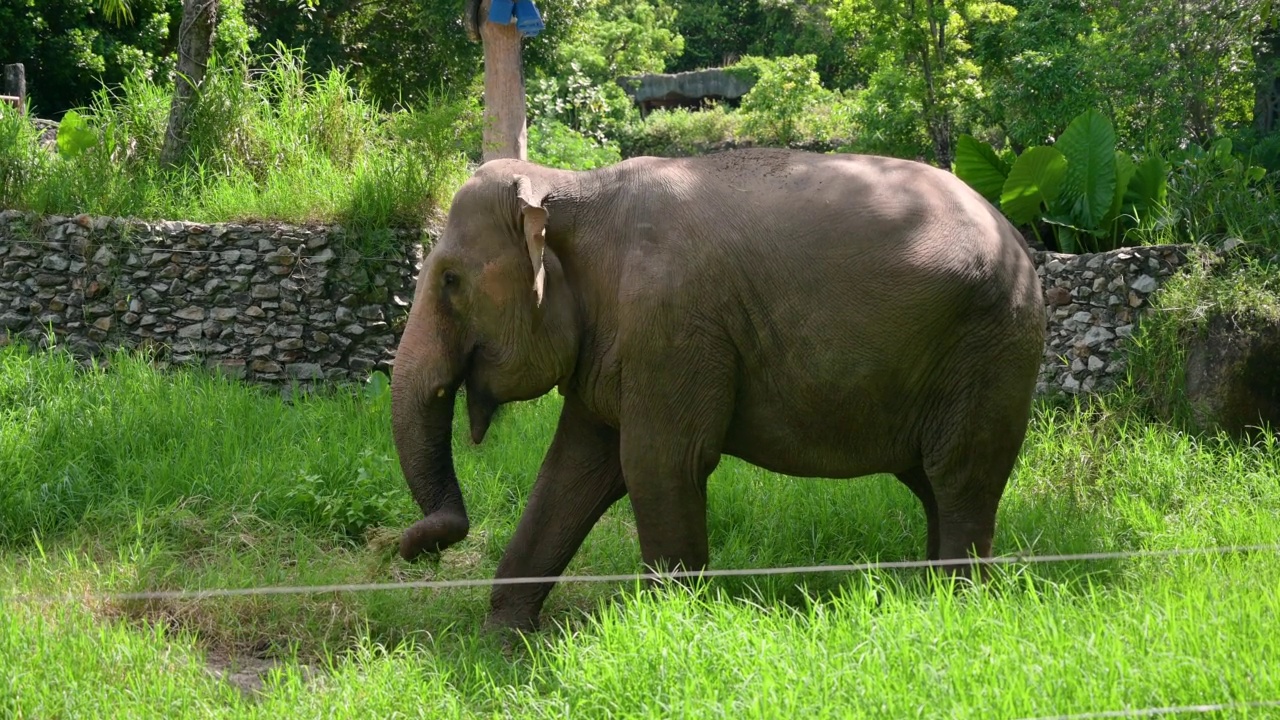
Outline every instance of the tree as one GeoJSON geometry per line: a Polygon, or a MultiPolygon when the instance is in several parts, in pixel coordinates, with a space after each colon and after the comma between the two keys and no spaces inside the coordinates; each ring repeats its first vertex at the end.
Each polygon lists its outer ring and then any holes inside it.
{"type": "Polygon", "coordinates": [[[0,0],[0,64],[21,63],[25,65],[32,111],[39,117],[58,119],[68,109],[87,106],[95,92],[104,84],[114,86],[133,74],[162,75],[169,70],[173,28],[182,0],[68,0],[0,0]]]}
{"type": "Polygon", "coordinates": [[[1259,10],[1256,35],[1252,47],[1256,75],[1254,96],[1253,123],[1255,131],[1260,135],[1266,135],[1279,130],[1280,112],[1280,19],[1276,15],[1275,3],[1268,1],[1259,10]]]}
{"type": "Polygon", "coordinates": [[[1014,17],[1013,9],[1001,3],[982,0],[838,0],[830,14],[837,34],[849,42],[854,59],[869,70],[870,82],[876,83],[878,73],[884,79],[892,78],[894,86],[914,96],[909,99],[920,107],[935,164],[949,168],[953,153],[952,146],[957,115],[974,100],[973,95],[979,88],[981,69],[972,61],[968,30],[974,21],[999,22],[1014,17]]]}
{"type": "Polygon", "coordinates": [[[183,13],[178,36],[178,55],[175,88],[163,144],[160,153],[160,166],[173,167],[179,163],[186,149],[190,113],[199,87],[202,83],[212,50],[213,36],[217,24],[219,0],[184,0],[183,13]]]}

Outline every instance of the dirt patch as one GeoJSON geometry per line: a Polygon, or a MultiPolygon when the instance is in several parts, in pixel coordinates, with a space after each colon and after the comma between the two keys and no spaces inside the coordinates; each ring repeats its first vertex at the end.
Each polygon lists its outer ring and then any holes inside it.
{"type": "MultiPolygon", "coordinates": [[[[221,652],[210,652],[206,657],[206,666],[211,675],[234,686],[248,699],[257,700],[265,690],[266,678],[274,668],[285,666],[285,661],[279,659],[232,655],[221,652]]],[[[320,675],[319,671],[311,665],[297,665],[305,682],[310,683],[320,675]]]]}

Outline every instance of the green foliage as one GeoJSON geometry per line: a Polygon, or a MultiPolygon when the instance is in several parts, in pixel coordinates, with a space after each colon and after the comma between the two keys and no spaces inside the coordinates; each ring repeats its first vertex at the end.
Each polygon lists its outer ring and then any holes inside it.
{"type": "Polygon", "coordinates": [[[58,127],[56,139],[56,143],[59,153],[66,157],[77,157],[90,148],[97,144],[98,140],[97,134],[91,130],[78,112],[71,110],[65,114],[58,127]]]}
{"type": "Polygon", "coordinates": [[[86,106],[96,89],[104,83],[114,86],[135,75],[163,80],[172,69],[175,38],[182,7],[182,0],[129,0],[131,18],[119,23],[102,12],[99,0],[11,0],[0,4],[0,64],[21,63],[25,66],[31,109],[37,116],[55,118],[70,108],[86,106]]]}
{"type": "Polygon", "coordinates": [[[769,59],[755,56],[747,56],[731,67],[755,76],[756,81],[752,88],[741,100],[742,134],[762,144],[791,145],[811,134],[805,132],[806,119],[812,117],[816,108],[835,105],[839,98],[835,93],[823,87],[815,69],[817,58],[813,54],[802,56],[789,56],[769,59]]]}
{"type": "Polygon", "coordinates": [[[851,88],[859,81],[858,68],[848,61],[846,44],[833,33],[827,14],[829,0],[668,0],[676,10],[675,28],[685,39],[685,51],[670,64],[670,71],[677,72],[730,65],[746,56],[776,57],[814,54],[817,58],[817,70],[830,87],[851,88]]]}
{"type": "Polygon", "coordinates": [[[1233,238],[1260,244],[1280,253],[1280,195],[1273,180],[1266,179],[1264,168],[1254,165],[1233,153],[1233,142],[1223,137],[1206,149],[1194,145],[1174,155],[1168,189],[1168,213],[1150,233],[1151,241],[1215,244],[1233,238]]]}
{"type": "Polygon", "coordinates": [[[975,25],[1006,23],[1016,14],[1011,6],[983,0],[835,0],[830,15],[835,33],[853,48],[852,60],[865,70],[869,89],[874,85],[883,88],[869,100],[878,113],[864,109],[858,120],[864,134],[879,135],[881,145],[888,139],[895,154],[911,157],[921,154],[911,139],[912,135],[928,137],[927,156],[945,168],[953,161],[952,141],[956,126],[971,123],[971,110],[982,97],[981,68],[975,61],[970,36],[975,25]],[[898,105],[908,101],[919,113],[895,108],[893,113],[884,113],[882,103],[895,104],[888,87],[896,89],[898,105]]]}
{"type": "Polygon", "coordinates": [[[480,109],[475,95],[435,98],[427,109],[381,113],[352,86],[348,76],[335,68],[322,76],[308,76],[300,53],[279,47],[256,68],[245,55],[217,59],[210,67],[191,120],[189,153],[177,172],[160,173],[157,162],[171,89],[141,78],[131,78],[115,91],[99,90],[89,108],[62,125],[59,155],[32,154],[31,143],[0,143],[0,167],[23,168],[24,183],[8,190],[11,207],[63,214],[82,212],[207,221],[266,218],[297,222],[327,221],[344,223],[369,253],[392,249],[363,231],[390,226],[417,227],[449,198],[465,170],[466,152],[478,145],[480,109]]]}
{"type": "Polygon", "coordinates": [[[620,144],[623,155],[629,157],[644,155],[675,157],[699,154],[709,148],[737,138],[743,119],[741,113],[727,110],[723,105],[716,104],[706,110],[696,111],[680,108],[655,110],[620,139],[620,144]]]}
{"type": "MultiPolygon", "coordinates": [[[[1067,159],[1056,149],[1049,147],[1033,147],[1021,154],[1012,166],[998,196],[999,206],[1012,222],[1022,225],[1033,223],[1040,218],[1044,209],[1049,207],[1060,196],[1063,181],[1067,174],[1067,159]]],[[[956,174],[967,181],[966,175],[961,173],[960,158],[957,159],[956,174]]]]}
{"type": "Polygon", "coordinates": [[[534,82],[526,97],[532,122],[555,121],[566,126],[575,132],[603,144],[609,136],[616,135],[639,114],[619,85],[611,83],[599,84],[594,82],[575,65],[558,77],[543,77],[534,82]]]}
{"type": "Polygon", "coordinates": [[[993,204],[1000,204],[1002,191],[1006,180],[1010,173],[1010,165],[997,155],[990,145],[980,142],[971,136],[962,135],[957,139],[956,150],[955,173],[993,204]]]}
{"type": "MultiPolygon", "coordinates": [[[[0,694],[0,714],[16,717],[118,716],[192,718],[370,718],[415,712],[424,717],[472,718],[637,717],[824,717],[835,707],[851,717],[916,717],[922,707],[947,718],[1031,717],[1280,697],[1280,676],[1270,670],[1280,649],[1273,621],[1280,612],[1280,556],[1268,552],[999,566],[988,581],[961,592],[909,570],[713,579],[697,588],[636,592],[629,583],[559,583],[547,601],[543,627],[512,648],[481,634],[488,589],[415,590],[99,602],[95,593],[490,578],[514,529],[562,407],[556,396],[513,405],[479,448],[465,440],[465,412],[458,413],[454,454],[473,525],[470,536],[434,563],[406,564],[392,556],[397,532],[418,517],[395,458],[386,406],[347,388],[285,404],[275,394],[190,371],[160,372],[134,357],[114,356],[109,370],[84,371],[60,352],[33,353],[14,345],[0,349],[0,568],[0,676],[22,679],[0,694]],[[210,673],[210,664],[265,654],[278,663],[251,698],[210,673]],[[375,522],[356,538],[345,520],[353,509],[359,523],[375,522]]],[[[1280,456],[1271,435],[1251,446],[1187,434],[1129,411],[1133,397],[1122,394],[1060,408],[1034,407],[1022,455],[1002,501],[994,549],[1003,556],[1169,549],[1280,543],[1280,456]]],[[[926,531],[919,501],[891,475],[846,482],[790,480],[726,457],[709,479],[708,542],[716,567],[772,567],[922,558],[926,531]]],[[[624,500],[608,510],[566,568],[569,575],[642,571],[631,508],[624,500]]]]}
{"type": "Polygon", "coordinates": [[[568,35],[556,48],[556,66],[550,71],[555,75],[570,67],[599,84],[608,83],[621,76],[638,73],[663,72],[667,65],[680,56],[685,46],[684,38],[674,29],[676,12],[665,0],[590,0],[577,17],[568,35]]]}
{"type": "MultiPolygon", "coordinates": [[[[343,68],[362,89],[364,97],[381,109],[424,105],[436,96],[457,93],[470,85],[483,68],[483,44],[468,37],[462,22],[466,3],[459,0],[444,2],[407,2],[339,0],[284,2],[278,0],[246,0],[246,19],[259,33],[250,46],[254,54],[268,54],[276,44],[305,51],[307,73],[323,74],[333,67],[343,68]]],[[[554,64],[556,50],[570,33],[587,0],[553,0],[539,4],[546,27],[537,37],[523,42],[523,64],[530,78],[554,64]]]]}
{"type": "MultiPolygon", "coordinates": [[[[1107,118],[1093,109],[1076,116],[1053,147],[1037,146],[1024,151],[1008,170],[999,194],[999,207],[1014,224],[1029,225],[1038,233],[1038,221],[1049,223],[1054,229],[1058,249],[1064,252],[1095,252],[1114,248],[1131,232],[1145,223],[1149,226],[1166,205],[1168,164],[1157,155],[1150,155],[1137,165],[1125,154],[1115,149],[1115,133],[1107,118]]],[[[1005,166],[991,147],[969,136],[961,136],[954,173],[990,200],[997,178],[1005,166]]]]}
{"type": "Polygon", "coordinates": [[[30,183],[43,172],[44,165],[48,162],[48,154],[37,146],[39,133],[33,125],[6,103],[0,103],[0,208],[17,207],[20,198],[30,183]]]}
{"type": "Polygon", "coordinates": [[[1145,312],[1126,350],[1128,380],[1134,388],[1139,409],[1150,417],[1171,419],[1177,427],[1192,428],[1190,409],[1186,396],[1186,351],[1190,339],[1204,331],[1208,318],[1216,315],[1261,317],[1273,322],[1280,322],[1280,269],[1275,258],[1261,261],[1246,254],[1220,255],[1202,246],[1189,255],[1187,267],[1166,281],[1153,299],[1151,308],[1145,312]]]}
{"type": "Polygon", "coordinates": [[[545,119],[528,126],[528,152],[530,160],[537,163],[565,169],[580,170],[594,169],[619,162],[622,158],[617,145],[611,141],[600,142],[582,134],[555,120],[545,119]]]}

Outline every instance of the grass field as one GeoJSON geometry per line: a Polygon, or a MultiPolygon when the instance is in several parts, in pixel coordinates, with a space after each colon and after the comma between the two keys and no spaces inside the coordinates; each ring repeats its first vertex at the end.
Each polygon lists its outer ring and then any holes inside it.
{"type": "MultiPolygon", "coordinates": [[[[191,601],[108,602],[95,592],[490,577],[518,517],[559,408],[556,396],[509,408],[481,448],[459,438],[455,456],[473,521],[472,536],[433,564],[410,565],[392,557],[396,531],[418,517],[396,464],[385,392],[340,392],[285,401],[205,375],[161,372],[122,354],[105,370],[83,371],[62,355],[0,347],[0,678],[0,718],[729,717],[878,717],[1018,718],[1155,706],[1280,700],[1280,554],[1271,552],[1004,567],[992,583],[957,595],[929,585],[917,571],[718,579],[697,590],[641,592],[626,584],[565,585],[554,590],[544,613],[544,631],[511,648],[478,632],[488,601],[484,588],[215,598],[191,601]],[[247,693],[209,672],[263,659],[278,660],[259,692],[247,693]]],[[[1056,553],[1280,543],[1280,452],[1272,438],[1252,446],[1186,436],[1132,416],[1128,399],[1117,395],[1090,409],[1041,406],[1001,510],[996,552],[1056,553]]],[[[712,564],[719,568],[916,559],[922,556],[925,524],[916,500],[892,478],[828,481],[782,478],[726,458],[709,486],[712,564]]],[[[630,509],[622,501],[606,515],[568,569],[572,573],[628,573],[641,569],[630,509]]],[[[1198,717],[1278,717],[1274,707],[1236,710],[1198,717]]]]}

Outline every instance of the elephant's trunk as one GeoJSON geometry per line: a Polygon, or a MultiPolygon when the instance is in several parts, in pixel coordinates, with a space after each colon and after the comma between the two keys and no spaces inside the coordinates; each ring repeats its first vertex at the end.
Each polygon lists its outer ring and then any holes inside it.
{"type": "Polygon", "coordinates": [[[400,555],[409,561],[424,553],[438,552],[464,539],[469,531],[469,521],[453,464],[452,451],[452,424],[456,391],[460,385],[461,363],[450,361],[455,354],[444,348],[430,348],[423,354],[420,333],[422,324],[411,317],[398,352],[392,379],[392,408],[394,437],[401,466],[412,495],[424,514],[424,518],[409,528],[400,539],[400,555]],[[422,357],[431,358],[425,364],[422,357]]]}

